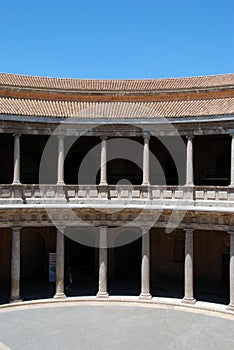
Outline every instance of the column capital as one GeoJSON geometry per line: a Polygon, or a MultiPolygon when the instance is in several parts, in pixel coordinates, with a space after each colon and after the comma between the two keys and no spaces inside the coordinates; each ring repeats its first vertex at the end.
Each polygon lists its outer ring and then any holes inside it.
{"type": "Polygon", "coordinates": [[[186,234],[193,234],[194,233],[194,229],[192,228],[185,228],[183,229],[186,234]]]}
{"type": "Polygon", "coordinates": [[[145,140],[149,140],[151,136],[148,132],[143,132],[143,134],[142,135],[145,140]]]}
{"type": "Polygon", "coordinates": [[[189,134],[187,136],[186,134],[186,138],[189,140],[192,140],[195,136],[193,134],[189,134]]]}
{"type": "Polygon", "coordinates": [[[150,230],[149,226],[143,226],[141,227],[142,233],[143,235],[149,233],[150,231],[150,230]]]}
{"type": "Polygon", "coordinates": [[[108,136],[103,135],[99,137],[102,139],[100,140],[104,141],[108,139],[108,136]]]}
{"type": "Polygon", "coordinates": [[[64,234],[66,226],[64,225],[56,225],[57,231],[58,231],[62,234],[64,234]]]}
{"type": "Polygon", "coordinates": [[[19,133],[14,133],[13,136],[16,137],[20,137],[23,136],[19,133]]]}
{"type": "Polygon", "coordinates": [[[19,226],[12,226],[12,231],[15,232],[20,232],[20,231],[22,227],[18,225],[19,226]]]}
{"type": "Polygon", "coordinates": [[[234,236],[234,229],[233,231],[231,230],[226,232],[231,236],[234,236]]]}
{"type": "Polygon", "coordinates": [[[65,135],[63,134],[57,134],[57,138],[60,139],[64,139],[65,137],[65,135]]]}
{"type": "Polygon", "coordinates": [[[99,229],[108,229],[108,225],[101,225],[97,227],[101,228],[99,229]]]}

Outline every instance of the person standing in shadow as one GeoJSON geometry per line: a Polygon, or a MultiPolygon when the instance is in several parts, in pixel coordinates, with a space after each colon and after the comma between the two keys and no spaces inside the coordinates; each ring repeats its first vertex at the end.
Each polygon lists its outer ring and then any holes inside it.
{"type": "Polygon", "coordinates": [[[69,265],[67,269],[66,268],[65,279],[65,288],[66,290],[70,290],[72,287],[72,279],[71,268],[69,265]]]}

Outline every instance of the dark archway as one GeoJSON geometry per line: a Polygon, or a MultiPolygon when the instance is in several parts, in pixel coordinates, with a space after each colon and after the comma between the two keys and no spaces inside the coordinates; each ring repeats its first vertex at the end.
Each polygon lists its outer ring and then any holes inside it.
{"type": "Polygon", "coordinates": [[[50,284],[48,280],[48,263],[47,250],[45,238],[43,234],[38,230],[32,228],[22,229],[21,236],[21,296],[23,300],[31,300],[41,298],[46,298],[54,296],[54,284],[50,284]]]}
{"type": "Polygon", "coordinates": [[[45,270],[45,243],[42,235],[34,231],[27,230],[23,230],[21,234],[21,276],[22,280],[27,279],[33,278],[35,277],[40,279],[46,277],[44,276],[45,270]]]}
{"type": "Polygon", "coordinates": [[[133,229],[126,229],[119,233],[116,237],[115,242],[116,248],[109,249],[109,260],[113,260],[113,270],[109,274],[108,289],[110,293],[116,295],[140,295],[141,277],[141,258],[142,242],[142,238],[138,231],[133,229]],[[131,242],[125,245],[124,242],[131,242]]]}
{"type": "Polygon", "coordinates": [[[97,275],[97,263],[98,253],[95,247],[95,233],[88,229],[80,229],[75,229],[66,234],[65,239],[65,274],[68,267],[72,268],[71,269],[72,277],[73,281],[72,288],[66,291],[67,296],[88,295],[95,295],[97,291],[98,284],[97,275]]]}
{"type": "Polygon", "coordinates": [[[231,152],[231,140],[229,136],[225,135],[213,135],[211,136],[196,136],[194,139],[194,181],[195,185],[220,186],[227,186],[230,182],[230,174],[231,152]]]}
{"type": "MultiPolygon", "coordinates": [[[[42,155],[45,147],[48,140],[48,136],[36,135],[23,135],[20,139],[21,164],[20,171],[20,175],[21,183],[26,184],[39,184],[39,172],[42,155]]],[[[46,182],[44,178],[42,183],[53,183],[53,181],[51,182],[51,174],[46,173],[44,176],[46,179],[46,182]]],[[[57,165],[54,164],[53,167],[53,171],[57,170],[57,165]]],[[[57,164],[57,159],[53,159],[53,163],[55,160],[57,164]]]]}
{"type": "Polygon", "coordinates": [[[230,159],[231,159],[230,152],[223,152],[218,158],[216,162],[216,176],[217,182],[216,180],[217,185],[221,185],[228,186],[230,183],[230,173],[231,169],[230,168],[231,164],[230,159]]]}
{"type": "Polygon", "coordinates": [[[85,155],[83,152],[79,152],[78,150],[72,150],[68,155],[65,160],[64,167],[65,170],[64,175],[64,180],[66,184],[78,184],[78,173],[80,165],[85,155]]]}
{"type": "Polygon", "coordinates": [[[185,184],[186,178],[186,152],[185,139],[178,136],[169,136],[157,137],[152,136],[150,139],[150,149],[151,153],[150,170],[150,183],[153,185],[178,185],[178,181],[181,185],[185,184]]]}
{"type": "Polygon", "coordinates": [[[3,184],[11,184],[13,180],[13,162],[14,154],[13,150],[14,146],[14,138],[12,134],[1,134],[0,137],[0,144],[1,154],[5,156],[0,156],[0,170],[1,168],[0,175],[0,183],[3,184]]]}
{"type": "Polygon", "coordinates": [[[38,184],[39,182],[39,171],[40,165],[41,155],[39,152],[30,150],[26,151],[25,149],[24,154],[21,158],[22,158],[21,165],[21,182],[24,184],[38,184]]]}
{"type": "Polygon", "coordinates": [[[166,161],[164,165],[164,172],[166,180],[167,185],[178,185],[178,176],[176,167],[172,157],[170,156],[169,156],[166,161]]]}
{"type": "Polygon", "coordinates": [[[229,304],[229,262],[230,252],[229,254],[230,240],[229,236],[226,232],[210,231],[195,231],[194,236],[194,295],[197,300],[225,304],[229,304]]]}
{"type": "Polygon", "coordinates": [[[11,286],[11,241],[12,231],[11,229],[3,228],[5,229],[0,229],[0,304],[7,303],[9,302],[10,296],[11,290],[10,292],[11,286]]]}
{"type": "Polygon", "coordinates": [[[176,230],[170,234],[166,234],[164,229],[157,229],[153,228],[151,232],[151,290],[152,296],[183,298],[184,294],[184,248],[185,250],[184,231],[176,230]]]}
{"type": "Polygon", "coordinates": [[[108,162],[107,166],[108,180],[108,184],[113,185],[117,184],[120,180],[125,180],[129,181],[132,185],[141,185],[142,183],[142,170],[138,165],[133,162],[126,159],[118,159],[118,158],[108,162]]]}
{"type": "Polygon", "coordinates": [[[100,167],[100,147],[101,139],[97,137],[82,136],[78,138],[76,137],[66,137],[64,142],[65,146],[65,153],[66,155],[64,165],[64,180],[66,184],[99,184],[99,179],[94,179],[98,176],[97,172],[100,167]],[[82,170],[80,170],[82,164],[82,170]]]}

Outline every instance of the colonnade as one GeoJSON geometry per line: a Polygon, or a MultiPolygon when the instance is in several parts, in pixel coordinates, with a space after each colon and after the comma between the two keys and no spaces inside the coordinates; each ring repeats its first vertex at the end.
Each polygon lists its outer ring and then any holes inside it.
{"type": "MultiPolygon", "coordinates": [[[[193,229],[187,228],[189,229],[184,229],[185,235],[185,249],[184,272],[184,297],[182,300],[183,303],[195,303],[193,283],[194,276],[193,269],[193,229]]],[[[108,289],[107,277],[108,267],[108,260],[107,256],[108,248],[108,226],[99,226],[99,264],[98,291],[96,297],[99,298],[109,298],[108,289]]],[[[11,263],[11,302],[17,302],[21,300],[20,293],[20,234],[21,228],[17,226],[12,228],[12,240],[11,263]]],[[[150,235],[148,230],[143,228],[142,231],[142,246],[141,269],[141,292],[138,299],[146,300],[151,299],[150,288],[150,235]]],[[[57,299],[66,298],[64,291],[64,260],[65,256],[64,247],[64,239],[65,227],[60,225],[57,229],[56,256],[56,288],[54,298],[57,299]]],[[[230,268],[229,272],[230,278],[230,299],[229,308],[234,310],[234,230],[229,232],[230,238],[230,268]]]]}
{"type": "MultiPolygon", "coordinates": [[[[186,168],[186,186],[193,186],[194,182],[193,157],[193,143],[194,135],[187,135],[187,145],[186,168]]],[[[60,185],[64,184],[64,135],[58,135],[58,157],[57,166],[58,164],[57,173],[57,184],[60,185]]],[[[149,178],[150,153],[149,150],[150,135],[144,135],[143,158],[143,180],[142,185],[150,185],[149,178]]],[[[108,185],[107,180],[107,137],[103,136],[101,139],[101,149],[100,172],[100,185],[108,185]]],[[[14,165],[13,184],[15,185],[20,184],[20,134],[14,134],[14,165]]],[[[234,134],[231,134],[231,174],[230,186],[234,186],[234,134]]]]}
{"type": "MultiPolygon", "coordinates": [[[[185,229],[185,250],[184,273],[184,294],[183,303],[193,303],[197,301],[194,299],[193,276],[193,229],[185,229]]],[[[20,293],[20,227],[15,225],[12,229],[11,277],[11,301],[15,302],[21,300],[20,293]]],[[[107,272],[108,268],[107,253],[107,238],[108,226],[99,226],[99,280],[97,298],[108,298],[107,272]]],[[[151,299],[150,288],[150,245],[149,232],[142,227],[143,232],[142,237],[141,285],[140,299],[151,299]]],[[[58,227],[56,248],[57,254],[56,281],[56,289],[55,298],[65,298],[64,287],[64,233],[65,227],[58,227]]],[[[194,135],[187,135],[186,181],[186,186],[193,186],[194,182],[193,159],[193,147],[194,135]]],[[[142,158],[143,160],[143,180],[142,185],[146,186],[150,185],[149,177],[150,159],[150,135],[145,134],[142,158]]],[[[107,153],[108,149],[107,136],[102,136],[101,141],[100,174],[100,185],[108,186],[107,179],[107,153]]],[[[20,134],[14,134],[14,164],[13,185],[20,185],[20,134]]],[[[57,185],[64,185],[64,135],[58,135],[58,154],[57,185]]],[[[234,309],[234,232],[229,232],[230,236],[230,302],[229,307],[234,309]]],[[[234,134],[231,134],[231,177],[230,186],[234,186],[234,134]]]]}

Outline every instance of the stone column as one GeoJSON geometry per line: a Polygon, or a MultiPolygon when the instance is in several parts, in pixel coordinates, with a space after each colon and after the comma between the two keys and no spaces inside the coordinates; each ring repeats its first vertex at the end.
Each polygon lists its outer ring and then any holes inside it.
{"type": "Polygon", "coordinates": [[[99,229],[99,288],[98,292],[96,296],[98,298],[108,298],[109,296],[107,292],[107,226],[100,226],[99,229]]]}
{"type": "Polygon", "coordinates": [[[229,309],[234,310],[234,231],[227,232],[230,234],[230,266],[229,270],[230,278],[230,298],[229,309]]]}
{"type": "Polygon", "coordinates": [[[57,232],[56,249],[56,292],[54,298],[57,299],[66,298],[65,294],[64,293],[64,233],[65,227],[62,226],[57,228],[57,232]]]}
{"type": "Polygon", "coordinates": [[[21,301],[20,294],[20,232],[21,228],[19,227],[13,227],[12,230],[12,241],[11,262],[11,296],[10,301],[13,302],[17,302],[21,301]]]}
{"type": "Polygon", "coordinates": [[[106,165],[107,157],[107,149],[106,142],[107,138],[108,137],[104,136],[102,137],[101,138],[102,142],[101,143],[101,153],[100,176],[100,185],[107,185],[107,163],[106,165]]]}
{"type": "Polygon", "coordinates": [[[144,231],[143,229],[142,238],[142,252],[141,273],[141,293],[139,297],[141,299],[151,299],[152,297],[150,293],[150,236],[149,231],[144,231]]]}
{"type": "Polygon", "coordinates": [[[13,184],[20,184],[20,136],[22,136],[18,134],[14,134],[14,169],[13,180],[13,184]]]}
{"type": "Polygon", "coordinates": [[[231,167],[230,182],[230,186],[234,187],[234,133],[232,134],[231,135],[232,138],[231,143],[231,167]]]}
{"type": "Polygon", "coordinates": [[[182,301],[185,303],[189,303],[193,304],[197,301],[194,299],[193,290],[193,229],[185,229],[185,257],[184,274],[185,272],[184,281],[184,293],[185,291],[184,297],[182,301]]]}
{"type": "Polygon", "coordinates": [[[64,135],[58,135],[58,170],[57,175],[58,173],[57,180],[57,184],[59,185],[63,185],[64,183],[64,135]]]}
{"type": "Polygon", "coordinates": [[[186,185],[189,186],[193,186],[194,182],[193,165],[193,135],[188,135],[190,136],[187,136],[188,141],[187,142],[187,155],[186,172],[186,185]]]}
{"type": "Polygon", "coordinates": [[[149,179],[149,143],[150,137],[149,135],[145,135],[144,137],[144,141],[143,158],[143,180],[142,185],[146,185],[146,186],[150,184],[149,179]]]}

